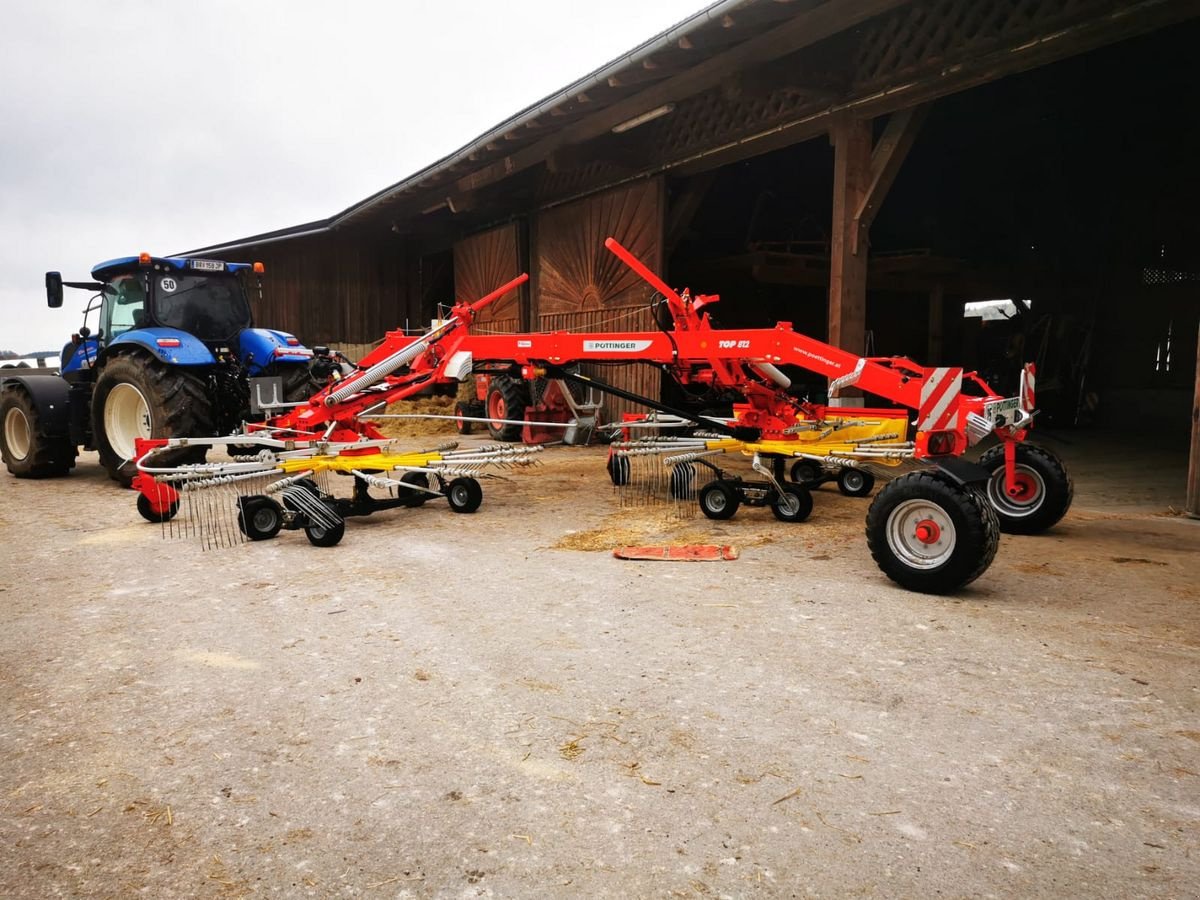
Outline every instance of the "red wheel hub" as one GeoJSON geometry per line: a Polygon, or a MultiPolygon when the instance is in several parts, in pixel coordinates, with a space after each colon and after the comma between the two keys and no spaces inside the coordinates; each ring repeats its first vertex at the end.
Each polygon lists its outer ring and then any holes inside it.
{"type": "Polygon", "coordinates": [[[1037,491],[1037,485],[1035,481],[1029,474],[1022,472],[1016,472],[1013,481],[1013,485],[1005,489],[1010,497],[1019,500],[1028,500],[1035,496],[1037,491]]]}
{"type": "Polygon", "coordinates": [[[506,405],[503,396],[497,391],[491,395],[489,403],[489,417],[498,421],[506,419],[506,405]]]}
{"type": "Polygon", "coordinates": [[[940,540],[941,534],[941,530],[937,523],[930,519],[924,519],[917,523],[915,530],[915,535],[919,541],[928,545],[933,544],[940,540]]]}

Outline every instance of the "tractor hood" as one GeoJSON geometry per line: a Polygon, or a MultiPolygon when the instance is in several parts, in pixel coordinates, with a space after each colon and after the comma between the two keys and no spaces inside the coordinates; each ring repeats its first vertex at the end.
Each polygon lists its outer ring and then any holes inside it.
{"type": "Polygon", "coordinates": [[[239,337],[239,358],[250,376],[258,376],[265,368],[277,363],[308,363],[314,355],[313,351],[303,346],[295,336],[283,331],[259,328],[249,328],[242,331],[239,337]]]}

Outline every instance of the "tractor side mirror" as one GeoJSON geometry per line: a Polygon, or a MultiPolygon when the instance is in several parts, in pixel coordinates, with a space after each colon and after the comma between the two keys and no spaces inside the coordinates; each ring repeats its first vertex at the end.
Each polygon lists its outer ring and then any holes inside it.
{"type": "Polygon", "coordinates": [[[45,281],[47,296],[47,303],[50,308],[60,308],[63,304],[63,285],[61,273],[54,271],[46,272],[45,281]]]}

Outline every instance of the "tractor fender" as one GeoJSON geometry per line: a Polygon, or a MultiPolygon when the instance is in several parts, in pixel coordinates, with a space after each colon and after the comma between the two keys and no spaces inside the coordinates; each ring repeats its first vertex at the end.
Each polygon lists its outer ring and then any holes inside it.
{"type": "Polygon", "coordinates": [[[275,363],[309,363],[314,355],[313,351],[305,347],[290,333],[271,329],[259,328],[250,328],[242,331],[239,337],[239,355],[242,363],[251,377],[259,376],[264,369],[275,363]]]}
{"type": "Polygon", "coordinates": [[[12,384],[19,384],[31,398],[47,436],[64,436],[68,434],[70,418],[69,383],[60,377],[53,375],[22,375],[12,376],[5,374],[0,379],[0,385],[7,387],[12,384]]]}
{"type": "Polygon", "coordinates": [[[192,366],[206,366],[216,364],[216,359],[203,342],[194,336],[178,329],[166,327],[151,327],[127,331],[108,344],[103,351],[103,356],[107,357],[117,350],[138,347],[148,351],[154,358],[167,365],[192,366]]]}

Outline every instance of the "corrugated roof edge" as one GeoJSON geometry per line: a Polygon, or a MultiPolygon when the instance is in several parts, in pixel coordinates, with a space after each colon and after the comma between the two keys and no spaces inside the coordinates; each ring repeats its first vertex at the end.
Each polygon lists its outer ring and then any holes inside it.
{"type": "Polygon", "coordinates": [[[327,231],[351,216],[364,211],[380,201],[459,161],[479,147],[553,108],[573,96],[597,85],[631,65],[640,65],[643,60],[698,28],[739,8],[756,4],[759,0],[718,0],[578,80],[515,114],[462,147],[428,166],[326,219],[196,249],[173,255],[184,256],[191,254],[226,252],[252,245],[282,241],[327,231]]]}

